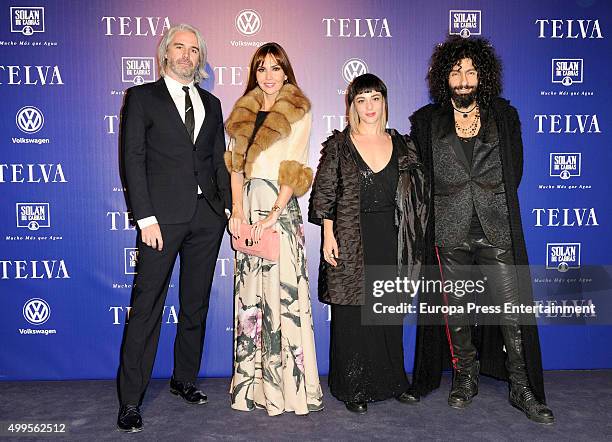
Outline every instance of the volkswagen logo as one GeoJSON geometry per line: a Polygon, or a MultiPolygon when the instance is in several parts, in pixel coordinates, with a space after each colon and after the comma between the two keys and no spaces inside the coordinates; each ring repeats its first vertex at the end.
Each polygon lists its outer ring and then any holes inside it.
{"type": "Polygon", "coordinates": [[[38,132],[42,127],[44,123],[44,117],[42,113],[38,108],[31,106],[24,106],[17,112],[16,119],[16,123],[18,128],[23,132],[27,134],[32,134],[38,132]]]}
{"type": "Polygon", "coordinates": [[[255,34],[261,29],[262,23],[261,17],[259,15],[256,11],[250,9],[246,9],[241,11],[236,17],[235,23],[237,28],[239,32],[246,36],[250,36],[255,34]]]}
{"type": "Polygon", "coordinates": [[[367,65],[363,60],[356,58],[351,58],[345,62],[342,69],[342,73],[343,77],[348,84],[356,77],[363,74],[367,73],[368,69],[367,65]]]}
{"type": "Polygon", "coordinates": [[[44,323],[49,319],[50,315],[50,307],[48,303],[42,299],[38,298],[33,298],[26,302],[23,308],[23,315],[26,320],[31,324],[36,325],[40,325],[44,323]]]}

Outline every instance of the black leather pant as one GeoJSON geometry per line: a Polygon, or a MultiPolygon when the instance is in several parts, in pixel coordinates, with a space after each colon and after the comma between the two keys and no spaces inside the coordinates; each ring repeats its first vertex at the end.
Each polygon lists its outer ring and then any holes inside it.
{"type": "MultiPolygon", "coordinates": [[[[492,303],[499,305],[506,303],[519,305],[518,283],[512,249],[503,249],[492,246],[483,233],[470,232],[466,241],[455,247],[440,247],[438,250],[443,280],[472,280],[471,266],[477,265],[486,279],[492,303]]],[[[504,314],[502,309],[500,316],[500,324],[507,356],[506,365],[510,382],[514,384],[528,385],[519,319],[519,315],[512,313],[504,314]]],[[[470,369],[476,359],[477,351],[472,341],[469,314],[467,313],[447,316],[451,347],[456,370],[470,369]]],[[[449,306],[466,306],[467,301],[466,296],[459,296],[455,293],[447,292],[447,298],[449,306]]],[[[477,294],[474,302],[478,302],[477,294]]]]}

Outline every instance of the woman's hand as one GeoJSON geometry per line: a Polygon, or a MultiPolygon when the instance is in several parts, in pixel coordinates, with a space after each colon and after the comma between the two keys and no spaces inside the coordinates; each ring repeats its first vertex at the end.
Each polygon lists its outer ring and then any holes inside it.
{"type": "Polygon", "coordinates": [[[232,213],[228,222],[228,229],[231,235],[235,238],[240,238],[240,228],[241,224],[247,224],[247,221],[244,215],[242,208],[235,205],[232,209],[232,213]]]}
{"type": "Polygon", "coordinates": [[[251,237],[255,243],[259,242],[263,234],[263,231],[274,226],[279,218],[280,211],[275,211],[271,210],[267,217],[262,220],[258,221],[252,225],[251,232],[251,237]]]}
{"type": "Polygon", "coordinates": [[[338,247],[337,242],[333,233],[329,232],[324,232],[324,237],[322,251],[324,260],[334,267],[338,266],[337,265],[336,259],[339,258],[338,251],[338,247]]]}

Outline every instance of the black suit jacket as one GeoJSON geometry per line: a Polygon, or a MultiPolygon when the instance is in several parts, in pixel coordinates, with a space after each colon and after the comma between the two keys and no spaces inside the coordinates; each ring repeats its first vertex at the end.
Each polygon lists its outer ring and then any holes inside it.
{"type": "Polygon", "coordinates": [[[471,164],[468,160],[455,131],[453,111],[450,105],[436,109],[431,120],[432,130],[432,150],[435,186],[434,199],[435,233],[436,245],[450,247],[458,245],[467,239],[474,207],[487,238],[493,245],[502,248],[509,248],[511,244],[508,209],[506,201],[505,189],[500,152],[499,132],[494,120],[487,110],[481,110],[483,129],[476,139],[471,164]]]}
{"type": "Polygon", "coordinates": [[[220,101],[213,95],[196,85],[205,109],[205,119],[194,143],[191,139],[166,86],[164,79],[134,87],[127,90],[121,120],[121,145],[129,203],[135,221],[154,215],[160,224],[176,224],[190,221],[196,210],[198,184],[211,206],[220,216],[224,216],[224,208],[231,208],[230,180],[223,158],[225,147],[223,120],[220,101]]]}

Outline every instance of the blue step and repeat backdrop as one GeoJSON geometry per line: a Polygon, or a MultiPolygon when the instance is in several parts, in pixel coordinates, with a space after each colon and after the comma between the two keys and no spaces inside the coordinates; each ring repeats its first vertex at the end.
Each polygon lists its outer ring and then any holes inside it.
{"type": "MultiPolygon", "coordinates": [[[[310,165],[316,168],[321,143],[333,129],[345,127],[344,92],[349,80],[361,72],[377,73],[389,87],[390,126],[408,133],[410,113],[428,102],[425,78],[431,49],[451,32],[467,38],[480,35],[489,37],[504,61],[505,95],[520,111],[525,149],[525,172],[520,191],[524,227],[534,274],[535,297],[540,302],[560,301],[576,305],[590,305],[596,292],[586,268],[609,265],[611,232],[610,185],[610,102],[611,6],[608,1],[586,0],[562,1],[399,1],[195,1],[10,1],[0,5],[0,337],[0,380],[114,378],[136,263],[135,234],[126,205],[118,168],[118,118],[126,87],[159,78],[154,56],[159,39],[171,25],[186,22],[199,28],[208,42],[208,78],[202,85],[221,99],[226,117],[246,85],[249,60],[256,47],[271,40],[281,43],[290,55],[299,83],[313,103],[314,124],[311,138],[310,165]]],[[[604,310],[551,323],[540,317],[544,369],[591,369],[612,367],[612,328],[604,310]]],[[[233,309],[232,292],[233,256],[226,237],[217,261],[201,376],[227,376],[231,374],[233,309]]],[[[307,224],[306,233],[318,359],[322,375],[328,371],[329,308],[316,301],[319,229],[307,224]]],[[[172,347],[178,314],[176,273],[167,298],[154,377],[169,377],[172,367],[172,347]]],[[[414,327],[406,326],[406,367],[412,368],[414,327]]],[[[304,214],[307,208],[307,195],[299,200],[304,214]]],[[[611,294],[605,288],[598,296],[611,294]]]]}

